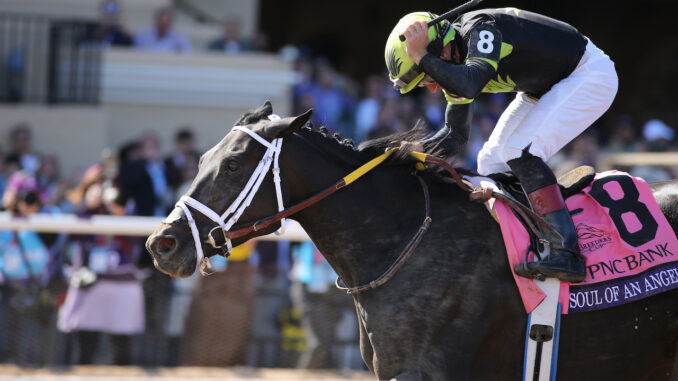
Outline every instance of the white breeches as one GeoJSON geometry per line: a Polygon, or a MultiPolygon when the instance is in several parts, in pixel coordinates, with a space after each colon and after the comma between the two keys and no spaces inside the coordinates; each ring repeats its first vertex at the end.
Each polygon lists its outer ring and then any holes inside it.
{"type": "Polygon", "coordinates": [[[617,92],[618,80],[614,64],[606,54],[589,41],[584,54],[575,70],[566,78],[556,84],[537,101],[519,92],[501,116],[491,135],[478,154],[478,173],[484,175],[511,170],[505,162],[519,157],[525,147],[531,144],[529,152],[534,155],[547,160],[586,129],[609,108],[617,92]]]}

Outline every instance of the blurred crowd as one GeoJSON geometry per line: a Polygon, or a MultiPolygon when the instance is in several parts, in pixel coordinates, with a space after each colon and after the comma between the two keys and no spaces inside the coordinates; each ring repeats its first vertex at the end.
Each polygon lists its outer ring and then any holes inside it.
{"type": "MultiPolygon", "coordinates": [[[[135,32],[129,30],[124,21],[121,3],[116,0],[105,0],[100,3],[100,19],[98,27],[94,31],[91,37],[100,40],[105,46],[112,46],[131,47],[145,51],[161,53],[190,53],[194,48],[189,38],[174,26],[172,8],[162,8],[156,11],[152,24],[147,27],[135,32]]],[[[209,42],[206,46],[196,48],[228,54],[236,54],[249,51],[268,51],[268,39],[264,33],[256,33],[251,39],[243,38],[241,30],[241,20],[236,16],[230,15],[224,18],[220,35],[209,42]]]]}
{"type": "MultiPolygon", "coordinates": [[[[216,275],[174,280],[154,270],[141,238],[130,237],[52,234],[22,231],[0,231],[0,362],[27,364],[109,364],[221,366],[244,364],[251,366],[321,368],[362,368],[357,345],[358,331],[352,299],[334,288],[335,274],[312,243],[267,242],[251,243],[236,248],[228,262],[217,258],[213,263],[216,275]]],[[[30,124],[20,123],[11,130],[0,153],[0,186],[2,209],[22,218],[36,213],[59,214],[164,216],[187,190],[198,169],[199,155],[209,147],[197,147],[191,126],[163,126],[176,129],[173,148],[163,149],[153,132],[147,132],[116,149],[104,151],[100,161],[75,174],[61,174],[58,154],[35,152],[30,124]]],[[[286,59],[293,60],[298,80],[293,90],[294,113],[314,109],[312,122],[357,142],[407,130],[418,124],[434,132],[444,125],[445,101],[442,95],[421,88],[403,97],[391,87],[386,73],[375,73],[360,81],[341,74],[327,58],[314,55],[308,48],[287,46],[280,53],[286,59]]],[[[559,175],[579,165],[597,165],[601,154],[627,152],[673,152],[676,148],[674,129],[658,119],[639,120],[630,115],[609,115],[601,119],[548,162],[559,175]]],[[[100,3],[101,22],[93,37],[108,45],[129,46],[155,52],[190,52],[193,48],[188,38],[173,27],[171,10],[159,9],[151,26],[134,34],[125,28],[119,1],[107,0],[100,3]]],[[[475,170],[477,154],[513,95],[507,94],[482,95],[476,102],[471,138],[465,151],[455,156],[456,164],[475,170]]],[[[225,19],[222,35],[203,48],[228,54],[269,49],[264,35],[248,40],[242,38],[237,18],[225,19]]],[[[621,169],[652,182],[678,177],[678,167],[635,166],[621,169]]]]}

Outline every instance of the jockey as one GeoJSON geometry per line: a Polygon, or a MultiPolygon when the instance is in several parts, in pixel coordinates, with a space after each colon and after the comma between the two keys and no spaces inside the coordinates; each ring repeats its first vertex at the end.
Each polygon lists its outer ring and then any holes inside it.
{"type": "Polygon", "coordinates": [[[586,129],[609,108],[616,94],[618,81],[614,65],[608,56],[572,26],[545,16],[513,8],[479,10],[463,14],[452,23],[444,20],[432,26],[426,24],[437,15],[425,12],[410,13],[401,19],[388,38],[385,51],[385,59],[394,87],[404,94],[416,87],[425,87],[434,92],[441,89],[448,103],[446,111],[446,125],[435,137],[447,136],[445,144],[458,154],[468,140],[474,98],[481,93],[517,92],[516,96],[501,116],[491,135],[478,154],[478,173],[485,175],[511,170],[520,181],[534,211],[543,217],[558,234],[546,237],[551,244],[551,253],[546,260],[527,264],[527,272],[522,265],[514,271],[519,275],[532,278],[539,274],[565,281],[579,282],[585,279],[585,262],[579,252],[575,228],[557,184],[555,176],[545,161],[586,129]],[[399,34],[404,34],[406,42],[399,41],[399,34]]]}

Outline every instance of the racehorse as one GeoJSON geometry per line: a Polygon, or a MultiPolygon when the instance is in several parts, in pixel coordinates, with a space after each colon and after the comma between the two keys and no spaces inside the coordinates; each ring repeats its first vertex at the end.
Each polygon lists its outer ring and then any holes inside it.
{"type": "MultiPolygon", "coordinates": [[[[360,328],[360,343],[363,360],[378,379],[407,380],[519,380],[523,371],[526,315],[509,266],[500,229],[483,205],[469,202],[467,193],[431,169],[419,175],[429,187],[432,222],[413,254],[392,278],[377,288],[353,295],[360,328]]],[[[423,191],[409,160],[393,157],[347,187],[293,215],[347,286],[357,286],[375,279],[394,263],[425,217],[423,191]]],[[[678,291],[674,290],[621,306],[597,311],[562,316],[558,380],[650,380],[675,379],[678,326],[678,291]]],[[[279,159],[283,204],[292,205],[327,188],[335,181],[402,140],[398,135],[364,143],[357,149],[323,130],[312,130],[307,125],[310,113],[278,120],[273,117],[269,103],[243,116],[236,124],[269,142],[282,137],[279,159]]],[[[226,209],[245,186],[267,147],[242,129],[233,131],[202,156],[199,172],[186,195],[218,213],[226,209]]],[[[185,206],[176,208],[148,239],[147,246],[158,269],[172,276],[190,276],[196,269],[197,255],[191,228],[195,226],[205,257],[225,251],[206,243],[216,224],[203,213],[185,206]]],[[[275,187],[270,172],[240,219],[252,223],[278,212],[275,187]]],[[[650,185],[674,232],[678,226],[678,184],[672,181],[650,185]]],[[[233,246],[277,230],[278,222],[233,239],[233,246]]]]}

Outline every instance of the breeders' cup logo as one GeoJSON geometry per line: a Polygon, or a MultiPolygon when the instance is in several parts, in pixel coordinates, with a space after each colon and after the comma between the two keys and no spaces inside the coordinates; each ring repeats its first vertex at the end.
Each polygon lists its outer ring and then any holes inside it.
{"type": "Polygon", "coordinates": [[[611,238],[607,236],[603,230],[580,222],[576,227],[577,236],[581,253],[591,252],[601,248],[612,242],[611,238]]]}

